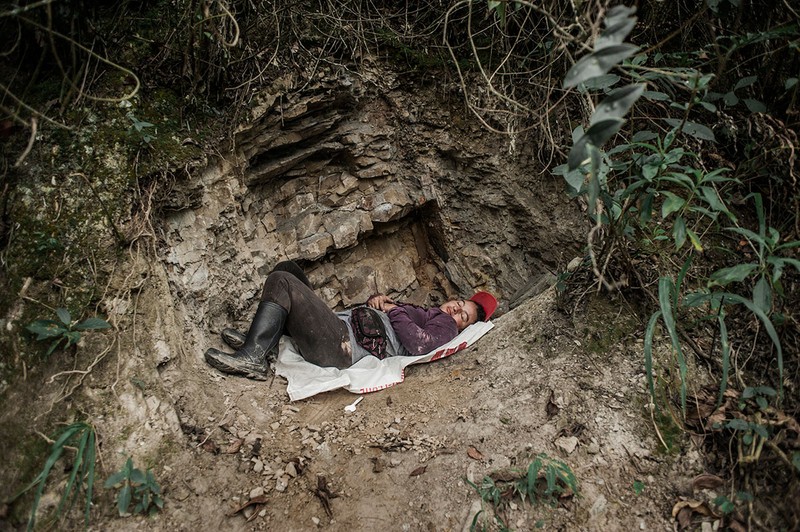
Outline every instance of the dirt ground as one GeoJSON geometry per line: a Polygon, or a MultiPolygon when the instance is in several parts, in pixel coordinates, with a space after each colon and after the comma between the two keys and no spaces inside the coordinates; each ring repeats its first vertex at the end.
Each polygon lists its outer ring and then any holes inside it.
{"type": "MultiPolygon", "coordinates": [[[[691,496],[691,478],[703,472],[699,455],[692,450],[674,456],[662,453],[648,412],[640,343],[624,336],[600,349],[596,332],[577,327],[556,309],[553,288],[495,320],[495,328],[470,348],[437,362],[409,367],[403,384],[365,396],[352,414],[343,409],[357,397],[343,390],[290,403],[281,377],[262,382],[221,375],[203,362],[201,353],[187,352],[159,369],[158,378],[141,374],[142,360],[120,361],[114,391],[100,374],[87,385],[87,396],[108,407],[97,423],[106,470],[110,473],[131,453],[138,466],[150,465],[163,490],[165,509],[153,517],[117,517],[110,490],[104,490],[95,505],[89,530],[403,530],[462,531],[476,521],[478,529],[499,530],[490,506],[467,481],[479,484],[486,474],[526,468],[537,453],[566,462],[577,478],[579,493],[562,498],[556,507],[510,499],[501,515],[511,530],[673,530],[672,506],[682,496],[691,496]],[[235,514],[247,501],[257,503],[235,514]],[[125,429],[121,422],[137,420],[125,429]]],[[[628,316],[611,306],[597,323],[625,325],[628,316]]],[[[81,528],[78,520],[58,526],[81,528]]]]}

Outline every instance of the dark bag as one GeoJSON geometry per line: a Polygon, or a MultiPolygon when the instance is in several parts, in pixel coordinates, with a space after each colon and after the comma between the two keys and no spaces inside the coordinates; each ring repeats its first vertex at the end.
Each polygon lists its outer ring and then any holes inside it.
{"type": "Polygon", "coordinates": [[[379,314],[369,307],[363,306],[352,309],[350,320],[356,341],[360,346],[374,356],[380,359],[386,358],[387,354],[387,345],[388,343],[384,324],[379,314]]]}

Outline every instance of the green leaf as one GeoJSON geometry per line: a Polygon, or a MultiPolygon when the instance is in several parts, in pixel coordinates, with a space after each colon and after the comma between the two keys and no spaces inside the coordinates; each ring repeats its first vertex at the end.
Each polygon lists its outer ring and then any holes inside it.
{"type": "MultiPolygon", "coordinates": [[[[65,339],[63,336],[52,343],[48,349],[45,355],[47,357],[48,357],[57,349],[61,342],[61,341],[65,339]]],[[[68,342],[67,347],[69,344],[68,342]]],[[[69,342],[69,340],[66,341],[69,342]]]]}
{"type": "Polygon", "coordinates": [[[767,109],[764,103],[754,99],[744,98],[743,101],[748,109],[753,113],[766,113],[767,109]]]}
{"type": "Polygon", "coordinates": [[[117,504],[119,515],[125,515],[130,505],[132,495],[130,485],[126,483],[122,487],[118,495],[118,504],[117,504]]]}
{"type": "Polygon", "coordinates": [[[711,183],[724,182],[739,182],[737,179],[724,176],[723,174],[727,173],[730,170],[726,168],[718,168],[702,176],[697,184],[711,183]]]}
{"type": "Polygon", "coordinates": [[[575,193],[579,193],[583,187],[585,179],[584,174],[577,168],[573,170],[568,172],[564,176],[564,178],[567,183],[575,193]]]}
{"type": "Polygon", "coordinates": [[[673,349],[677,355],[678,360],[681,385],[680,390],[682,411],[685,417],[686,411],[687,379],[688,368],[678,337],[676,325],[672,310],[673,293],[675,289],[672,280],[666,276],[659,279],[659,301],[662,317],[670,337],[673,349]]]}
{"type": "Polygon", "coordinates": [[[591,53],[583,57],[577,62],[572,67],[568,72],[563,83],[564,88],[571,88],[589,79],[607,74],[612,68],[628,57],[634,54],[640,48],[631,44],[619,44],[609,46],[591,53]]]}
{"type": "Polygon", "coordinates": [[[766,246],[766,242],[763,237],[745,228],[737,227],[729,227],[725,229],[734,232],[743,236],[748,239],[751,243],[754,241],[761,247],[766,246]]]}
{"type": "Polygon", "coordinates": [[[673,227],[673,238],[675,242],[676,250],[679,250],[684,245],[687,236],[685,223],[682,217],[678,216],[673,227]]]}
{"type": "Polygon", "coordinates": [[[734,91],[752,85],[758,79],[757,76],[750,76],[743,78],[737,82],[734,88],[734,91]]]}
{"type": "MultiPolygon", "coordinates": [[[[686,121],[681,128],[682,131],[689,135],[702,140],[715,141],[714,133],[706,126],[689,121],[686,121]]],[[[677,128],[681,126],[682,120],[668,118],[663,120],[671,126],[677,128]]]]}
{"type": "Polygon", "coordinates": [[[645,131],[640,131],[635,133],[632,138],[632,141],[637,143],[641,142],[645,142],[653,139],[658,138],[658,134],[652,131],[648,130],[643,130],[645,131]]]}
{"type": "Polygon", "coordinates": [[[527,494],[532,501],[535,497],[536,491],[536,482],[538,478],[538,474],[541,467],[541,462],[538,458],[529,465],[527,473],[527,494]]]}
{"type": "Polygon", "coordinates": [[[127,477],[126,472],[124,469],[114,473],[113,475],[106,480],[103,487],[107,489],[115,486],[116,485],[121,483],[127,477]]]}
{"type": "Polygon", "coordinates": [[[88,528],[92,501],[95,477],[96,451],[96,434],[94,429],[92,426],[87,449],[85,462],[86,466],[84,475],[86,479],[86,491],[85,520],[85,528],[88,528]]]}
{"type": "Polygon", "coordinates": [[[65,308],[59,308],[55,310],[60,321],[65,325],[69,327],[71,323],[71,316],[69,311],[65,308]]]}
{"type": "Polygon", "coordinates": [[[759,386],[755,388],[755,392],[758,394],[765,396],[772,397],[776,397],[777,393],[772,387],[766,386],[759,386]]]}
{"type": "Polygon", "coordinates": [[[51,320],[37,320],[25,327],[28,331],[37,335],[37,341],[55,337],[63,335],[67,330],[58,322],[51,320]]]}
{"type": "Polygon", "coordinates": [[[789,90],[795,86],[798,82],[798,78],[794,77],[793,77],[786,79],[785,86],[785,90],[789,90]]]}
{"type": "Polygon", "coordinates": [[[546,486],[545,495],[550,495],[557,491],[556,472],[552,464],[548,464],[545,468],[545,474],[546,486]]]}
{"type": "Polygon", "coordinates": [[[502,0],[488,0],[488,6],[489,10],[496,10],[498,18],[504,25],[505,22],[505,16],[506,2],[502,0]]]}
{"type": "Polygon", "coordinates": [[[726,105],[730,107],[732,107],[738,104],[739,102],[739,98],[732,92],[728,92],[723,96],[723,100],[726,105]]]}
{"type": "Polygon", "coordinates": [[[144,472],[137,468],[132,470],[130,476],[130,480],[132,484],[137,485],[144,484],[146,478],[144,472]]]}
{"type": "Polygon", "coordinates": [[[737,418],[729,421],[725,426],[733,430],[746,431],[750,430],[750,424],[746,420],[737,418]]]}
{"type": "Polygon", "coordinates": [[[766,277],[762,275],[756,284],[753,291],[753,303],[766,314],[770,313],[772,306],[772,289],[770,283],[766,277]]]}
{"type": "Polygon", "coordinates": [[[661,311],[657,310],[650,318],[644,332],[644,369],[647,380],[647,386],[650,390],[650,399],[656,406],[656,393],[655,382],[653,378],[653,335],[655,334],[656,324],[661,316],[661,311]]]}
{"type": "Polygon", "coordinates": [[[667,101],[671,98],[666,94],[662,92],[656,91],[644,91],[642,96],[649,100],[654,101],[667,101]]]}
{"type": "Polygon", "coordinates": [[[95,317],[91,317],[76,325],[73,329],[76,330],[104,329],[110,328],[111,327],[110,323],[103,319],[95,317]]]}
{"type": "Polygon", "coordinates": [[[748,277],[758,268],[758,264],[754,263],[747,263],[721,269],[711,274],[710,278],[713,284],[724,286],[733,282],[740,282],[748,277]]]}
{"type": "Polygon", "coordinates": [[[763,396],[759,396],[755,398],[757,404],[762,411],[766,411],[768,407],[768,403],[766,399],[767,398],[761,397],[763,396]]]}
{"type": "Polygon", "coordinates": [[[608,74],[589,79],[581,83],[578,89],[593,90],[603,90],[608,88],[620,81],[620,76],[613,74],[608,74]]]}
{"type": "Polygon", "coordinates": [[[608,11],[604,20],[605,29],[597,39],[595,43],[594,50],[596,51],[622,43],[635,26],[637,18],[632,15],[635,13],[635,7],[628,7],[620,5],[612,8],[608,11]]]}
{"type": "Polygon", "coordinates": [[[800,451],[794,451],[792,455],[792,463],[796,469],[800,472],[800,451]]]}
{"type": "Polygon", "coordinates": [[[581,166],[584,162],[587,156],[587,146],[590,144],[599,148],[613,136],[621,127],[624,122],[622,119],[609,119],[593,124],[585,133],[573,146],[568,157],[568,166],[569,170],[573,170],[581,166]]]}
{"type": "Polygon", "coordinates": [[[702,197],[715,211],[720,212],[727,212],[728,210],[724,204],[719,197],[717,192],[714,188],[705,186],[701,186],[697,188],[700,193],[702,197]]]}
{"type": "Polygon", "coordinates": [[[590,125],[609,119],[620,119],[626,115],[635,101],[641,96],[645,86],[644,84],[632,84],[612,90],[607,97],[598,105],[590,120],[590,125]]]}
{"type": "Polygon", "coordinates": [[[669,215],[680,210],[685,204],[685,200],[682,198],[670,192],[666,191],[662,191],[662,194],[667,198],[664,202],[662,206],[662,219],[666,219],[669,215]]]}

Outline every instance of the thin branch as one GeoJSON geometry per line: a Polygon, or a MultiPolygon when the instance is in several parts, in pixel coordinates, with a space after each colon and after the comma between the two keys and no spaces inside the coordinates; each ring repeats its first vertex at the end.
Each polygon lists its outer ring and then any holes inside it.
{"type": "Polygon", "coordinates": [[[29,140],[27,145],[25,149],[17,160],[13,166],[15,168],[19,167],[30,152],[32,148],[35,141],[37,131],[38,121],[36,117],[32,117],[30,122],[31,132],[29,140]]]}

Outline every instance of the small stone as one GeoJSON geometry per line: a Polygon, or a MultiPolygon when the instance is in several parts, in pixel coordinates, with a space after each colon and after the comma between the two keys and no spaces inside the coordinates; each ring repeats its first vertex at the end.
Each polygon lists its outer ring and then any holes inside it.
{"type": "Polygon", "coordinates": [[[273,422],[270,426],[271,426],[272,430],[278,430],[280,427],[280,422],[276,421],[277,422],[273,422]]]}
{"type": "Polygon", "coordinates": [[[264,464],[261,460],[257,458],[252,458],[253,464],[253,471],[256,473],[260,473],[262,472],[264,468],[264,464]]]}
{"type": "Polygon", "coordinates": [[[286,465],[285,472],[285,473],[291,477],[292,478],[296,478],[298,473],[294,462],[290,462],[286,465]]]}
{"type": "Polygon", "coordinates": [[[607,504],[607,499],[601,494],[594,502],[591,507],[590,512],[591,517],[595,517],[600,515],[605,511],[607,504]]]}
{"type": "Polygon", "coordinates": [[[312,523],[313,521],[314,525],[319,526],[320,524],[320,519],[316,517],[312,517],[312,523]]]}
{"type": "Polygon", "coordinates": [[[276,482],[275,490],[279,492],[284,492],[288,486],[288,476],[284,476],[277,479],[276,482]]]}
{"type": "Polygon", "coordinates": [[[578,438],[573,436],[568,437],[562,437],[556,440],[555,445],[559,448],[563,450],[567,454],[571,454],[573,453],[578,444],[578,438]]]}
{"type": "Polygon", "coordinates": [[[265,492],[263,487],[259,486],[254,488],[250,491],[249,496],[250,499],[254,499],[257,497],[263,496],[265,492]]]}
{"type": "Polygon", "coordinates": [[[261,517],[265,517],[267,513],[267,509],[265,508],[261,510],[258,515],[261,517]]]}
{"type": "Polygon", "coordinates": [[[587,447],[587,453],[590,454],[598,454],[600,451],[600,446],[598,442],[596,441],[592,441],[587,447]]]}

